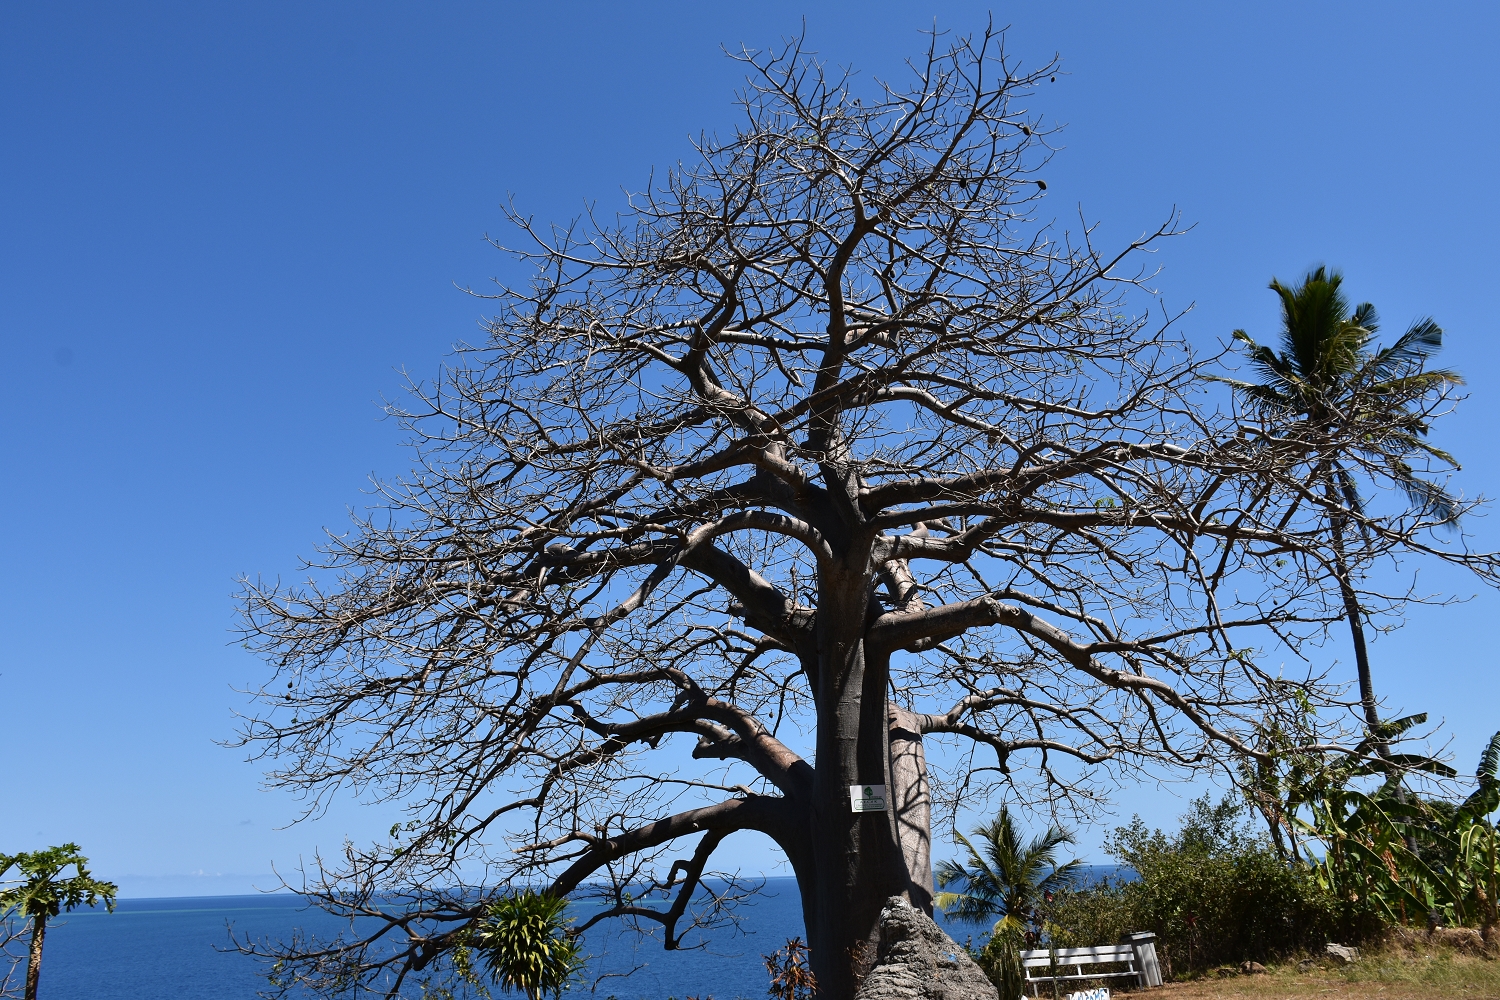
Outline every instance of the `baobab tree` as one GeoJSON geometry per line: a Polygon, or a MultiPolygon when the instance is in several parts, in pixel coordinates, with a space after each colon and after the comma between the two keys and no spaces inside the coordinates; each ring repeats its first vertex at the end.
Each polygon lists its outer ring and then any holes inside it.
{"type": "MultiPolygon", "coordinates": [[[[378,488],[375,511],[327,541],[305,585],[246,584],[246,637],[276,668],[243,738],[271,762],[270,781],[320,800],[342,786],[402,802],[410,817],[390,837],[311,874],[306,888],[332,910],[364,919],[353,938],[269,945],[281,984],[389,990],[441,974],[494,893],[522,885],[604,897],[579,930],[614,916],[657,928],[669,949],[722,916],[731,892],[704,877],[724,839],[743,830],[772,839],[796,874],[819,997],[849,1000],[868,965],[881,903],[894,895],[931,908],[930,814],[962,790],[1085,805],[1105,781],[1141,767],[1198,768],[1257,751],[1252,735],[1277,713],[1340,699],[1297,655],[1343,616],[1324,531],[1333,497],[1299,480],[1274,440],[1213,405],[1205,368],[1166,316],[1152,321],[1139,258],[1173,223],[1111,252],[1037,221],[1050,133],[1024,103],[1056,68],[1024,69],[991,31],[953,41],[935,33],[909,84],[860,84],[791,46],[742,56],[750,76],[732,136],[711,139],[613,221],[589,216],[557,229],[513,213],[527,282],[496,291],[486,337],[396,411],[412,430],[417,469],[378,488]],[[934,739],[974,751],[930,779],[924,745],[934,739]],[[864,811],[863,787],[886,786],[888,809],[864,811]]],[[[1428,545],[1423,511],[1359,512],[1375,550],[1432,552],[1488,570],[1482,559],[1428,545]]]]}

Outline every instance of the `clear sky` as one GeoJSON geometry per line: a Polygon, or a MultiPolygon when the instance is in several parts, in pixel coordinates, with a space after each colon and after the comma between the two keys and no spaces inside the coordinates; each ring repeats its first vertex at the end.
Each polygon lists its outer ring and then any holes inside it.
{"type": "MultiPolygon", "coordinates": [[[[691,133],[728,126],[738,70],[718,46],[765,45],[801,29],[827,59],[891,76],[931,24],[968,31],[984,24],[983,3],[818,3],[0,4],[0,355],[4,368],[0,575],[0,732],[5,733],[0,851],[78,840],[103,876],[137,876],[136,891],[232,886],[190,872],[259,874],[390,826],[389,812],[341,803],[320,820],[283,830],[298,804],[259,787],[259,766],[220,746],[262,667],[232,642],[236,574],[286,575],[377,475],[405,469],[397,428],[379,420],[379,398],[400,393],[399,367],[430,376],[454,341],[473,337],[484,305],[462,294],[508,266],[481,237],[501,233],[507,194],[540,219],[567,219],[591,198],[606,207],[687,152],[691,133]]],[[[1032,105],[1068,127],[1047,184],[1051,213],[1100,221],[1104,240],[1127,239],[1179,209],[1195,229],[1159,252],[1160,286],[1169,306],[1195,305],[1184,330],[1206,344],[1240,326],[1272,336],[1276,304],[1264,284],[1322,262],[1344,269],[1352,296],[1374,301],[1392,332],[1429,313],[1449,332],[1443,360],[1467,375],[1472,397],[1436,434],[1464,462],[1463,489],[1500,496],[1500,352],[1493,303],[1500,225],[1500,77],[1494,72],[1500,5],[1109,3],[997,5],[1012,51],[1035,62],[1060,52],[1067,70],[1032,105]]],[[[1421,612],[1373,648],[1377,689],[1392,705],[1445,718],[1457,764],[1466,771],[1500,721],[1492,646],[1500,598],[1484,593],[1463,607],[1421,612]]],[[[1168,822],[1182,802],[1155,789],[1122,789],[1118,810],[1168,822]]],[[[1500,548],[1500,519],[1471,524],[1486,547],[1500,548]]],[[[1473,594],[1473,583],[1433,572],[1422,583],[1473,594]]],[[[1352,677],[1345,650],[1325,653],[1352,677]]]]}

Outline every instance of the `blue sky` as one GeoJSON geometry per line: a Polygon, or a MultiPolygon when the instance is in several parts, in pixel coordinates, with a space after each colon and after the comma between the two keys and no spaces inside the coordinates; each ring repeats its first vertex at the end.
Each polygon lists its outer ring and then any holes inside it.
{"type": "MultiPolygon", "coordinates": [[[[400,368],[430,376],[454,341],[474,336],[483,304],[461,294],[508,267],[482,237],[503,232],[499,204],[510,194],[539,219],[567,219],[589,199],[605,207],[687,152],[691,133],[728,126],[738,70],[718,46],[766,45],[806,24],[810,45],[831,60],[891,76],[931,23],[966,31],[984,23],[985,4],[809,4],[5,4],[0,10],[0,357],[9,376],[0,428],[5,473],[0,512],[8,529],[0,563],[0,724],[6,736],[0,850],[78,840],[104,875],[157,876],[134,884],[173,892],[190,872],[259,874],[390,826],[389,812],[340,802],[322,819],[283,830],[298,804],[258,786],[259,766],[220,746],[261,667],[231,641],[236,574],[292,575],[325,526],[338,527],[372,475],[403,471],[398,429],[379,419],[379,399],[400,393],[400,368]]],[[[1500,223],[1500,79],[1492,72],[1500,9],[1492,5],[1059,3],[995,6],[1013,52],[1035,62],[1060,52],[1066,71],[1032,103],[1067,129],[1047,182],[1050,213],[1099,221],[1106,242],[1152,228],[1176,206],[1195,228],[1157,254],[1168,306],[1196,304],[1183,329],[1204,344],[1241,325],[1268,337],[1276,306],[1264,283],[1324,262],[1344,270],[1353,297],[1375,301],[1391,331],[1430,313],[1449,331],[1444,360],[1467,375],[1472,397],[1437,433],[1464,462],[1464,491],[1500,495],[1500,389],[1492,298],[1500,223]]],[[[1500,724],[1491,630],[1500,602],[1489,592],[1458,608],[1414,613],[1405,629],[1374,644],[1376,687],[1392,705],[1441,716],[1462,769],[1500,724]]],[[[1173,791],[1122,789],[1118,810],[1165,823],[1182,808],[1173,791]]],[[[1472,595],[1473,583],[1427,571],[1422,584],[1472,595]]],[[[1480,542],[1500,549],[1500,522],[1474,521],[1480,542]]]]}

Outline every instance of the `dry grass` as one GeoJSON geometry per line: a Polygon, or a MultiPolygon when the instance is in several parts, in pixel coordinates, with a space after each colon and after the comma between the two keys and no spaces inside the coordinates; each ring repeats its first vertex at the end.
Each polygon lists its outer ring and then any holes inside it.
{"type": "Polygon", "coordinates": [[[1386,1000],[1434,1000],[1441,997],[1500,998],[1500,960],[1460,953],[1447,947],[1414,947],[1409,942],[1405,948],[1396,944],[1342,968],[1314,965],[1302,972],[1295,963],[1272,967],[1263,975],[1242,975],[1235,973],[1190,982],[1174,983],[1142,995],[1168,1000],[1203,1000],[1238,997],[1272,1000],[1309,997],[1377,997],[1386,1000]]]}

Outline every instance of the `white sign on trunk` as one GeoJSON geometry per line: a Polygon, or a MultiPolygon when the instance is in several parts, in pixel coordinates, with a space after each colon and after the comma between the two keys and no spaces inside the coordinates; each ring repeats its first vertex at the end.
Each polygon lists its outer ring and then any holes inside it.
{"type": "Polygon", "coordinates": [[[866,812],[883,812],[887,810],[886,799],[886,785],[857,785],[850,787],[851,807],[853,812],[857,813],[866,812]]]}

